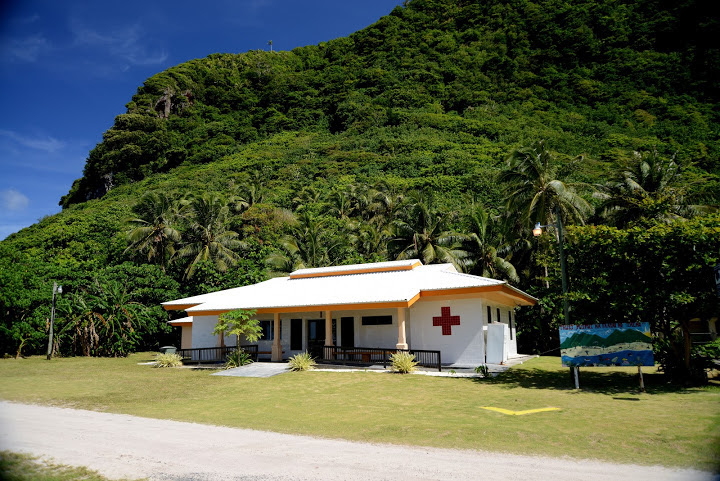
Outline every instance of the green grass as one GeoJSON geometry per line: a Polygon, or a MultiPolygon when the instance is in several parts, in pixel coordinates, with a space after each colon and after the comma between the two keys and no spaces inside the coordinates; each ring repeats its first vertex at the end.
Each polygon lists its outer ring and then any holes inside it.
{"type": "Polygon", "coordinates": [[[83,467],[73,467],[51,463],[33,456],[5,451],[0,451],[0,480],[5,481],[107,481],[110,480],[96,472],[83,467]]]}
{"type": "Polygon", "coordinates": [[[633,463],[691,467],[716,471],[720,465],[720,386],[686,389],[665,384],[661,375],[650,369],[644,369],[647,393],[639,393],[633,368],[581,368],[581,391],[572,390],[568,370],[560,367],[558,358],[538,358],[493,379],[441,378],[370,373],[295,372],[264,379],[209,376],[208,370],[158,369],[136,363],[152,360],[152,354],[137,354],[125,359],[70,358],[47,361],[42,357],[0,361],[0,399],[214,424],[345,439],[454,448],[481,449],[528,454],[590,458],[633,463]],[[483,405],[515,410],[556,407],[562,410],[516,417],[481,409],[483,405]]]}

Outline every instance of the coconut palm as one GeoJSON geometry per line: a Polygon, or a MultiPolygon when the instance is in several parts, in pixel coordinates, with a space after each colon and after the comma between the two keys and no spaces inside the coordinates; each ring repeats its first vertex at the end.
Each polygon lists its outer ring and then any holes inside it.
{"type": "Polygon", "coordinates": [[[393,237],[388,246],[389,254],[396,259],[406,259],[419,258],[424,264],[441,263],[452,263],[458,270],[462,270],[464,260],[468,253],[462,247],[463,234],[451,231],[447,227],[449,216],[434,207],[434,198],[430,195],[413,195],[407,214],[403,218],[394,220],[391,224],[393,237]]]}
{"type": "Polygon", "coordinates": [[[572,222],[583,224],[586,217],[592,212],[592,207],[574,190],[577,185],[558,178],[557,166],[542,140],[531,145],[514,150],[507,158],[505,170],[500,173],[499,180],[507,186],[506,209],[510,215],[515,214],[519,225],[528,228],[536,223],[547,224],[551,223],[557,208],[566,224],[572,222]]]}
{"type": "Polygon", "coordinates": [[[124,252],[133,251],[146,256],[148,262],[158,264],[164,272],[175,252],[175,246],[181,239],[181,233],[173,227],[178,216],[179,204],[164,193],[152,191],[145,194],[133,208],[133,212],[137,216],[127,221],[134,227],[126,233],[130,244],[124,252]]]}
{"type": "Polygon", "coordinates": [[[239,233],[227,229],[229,208],[227,203],[217,196],[203,196],[193,199],[187,207],[185,215],[190,222],[190,226],[183,246],[177,253],[178,257],[189,257],[190,261],[185,272],[185,279],[192,277],[199,262],[208,260],[212,262],[219,271],[225,272],[229,266],[235,265],[240,258],[234,250],[246,247],[245,243],[238,239],[239,233]]]}
{"type": "Polygon", "coordinates": [[[466,271],[472,274],[488,277],[503,279],[513,282],[520,282],[515,267],[507,259],[500,255],[500,251],[509,250],[504,240],[502,222],[499,216],[491,216],[481,205],[473,205],[470,210],[468,215],[469,229],[466,234],[465,246],[469,254],[465,263],[466,271]]]}
{"type": "Polygon", "coordinates": [[[613,179],[599,186],[596,196],[603,200],[598,209],[600,216],[615,226],[622,228],[645,220],[665,222],[690,217],[698,213],[712,210],[710,206],[691,205],[686,201],[684,189],[680,186],[684,184],[681,168],[676,162],[674,154],[670,159],[662,158],[655,149],[648,152],[634,152],[631,162],[619,170],[613,179]]]}
{"type": "Polygon", "coordinates": [[[302,212],[298,219],[298,225],[293,228],[292,233],[281,238],[279,242],[280,250],[269,255],[266,259],[266,263],[271,269],[273,275],[283,275],[298,269],[305,268],[328,266],[336,262],[338,250],[342,247],[343,242],[330,236],[325,228],[326,220],[316,218],[307,212],[302,212]]]}

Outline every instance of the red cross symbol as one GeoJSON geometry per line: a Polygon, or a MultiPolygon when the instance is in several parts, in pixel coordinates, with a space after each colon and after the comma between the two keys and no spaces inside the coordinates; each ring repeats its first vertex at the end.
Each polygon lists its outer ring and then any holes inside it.
{"type": "Polygon", "coordinates": [[[451,326],[456,325],[460,325],[460,316],[451,316],[451,312],[450,307],[441,307],[441,316],[437,317],[433,317],[433,326],[442,326],[442,335],[452,335],[451,326]]]}

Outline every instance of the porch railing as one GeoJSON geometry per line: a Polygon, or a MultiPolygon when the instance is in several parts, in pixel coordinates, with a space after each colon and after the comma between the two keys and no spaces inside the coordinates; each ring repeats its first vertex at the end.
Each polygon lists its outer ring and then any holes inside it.
{"type": "MultiPolygon", "coordinates": [[[[223,346],[221,347],[183,349],[178,349],[177,354],[181,356],[184,363],[222,363],[226,362],[228,356],[233,352],[237,350],[237,346],[223,346]]],[[[258,355],[258,345],[241,345],[240,348],[249,353],[253,361],[257,361],[258,355]]]]}
{"type": "Polygon", "coordinates": [[[323,346],[323,359],[317,359],[321,363],[337,363],[347,365],[355,364],[359,365],[378,364],[382,364],[385,369],[390,362],[391,355],[399,351],[408,352],[415,355],[415,359],[419,365],[425,367],[436,368],[441,372],[441,355],[440,351],[426,350],[416,350],[412,349],[408,350],[376,348],[331,346],[323,346]]]}

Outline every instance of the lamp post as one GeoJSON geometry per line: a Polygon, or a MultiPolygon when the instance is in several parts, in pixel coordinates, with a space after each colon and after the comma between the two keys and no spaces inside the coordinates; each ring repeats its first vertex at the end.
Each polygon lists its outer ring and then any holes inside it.
{"type": "Polygon", "coordinates": [[[54,325],[56,294],[62,294],[62,286],[54,282],[53,285],[53,292],[51,312],[51,316],[49,330],[49,337],[47,353],[47,360],[50,360],[52,356],[53,329],[54,325]]]}
{"type": "MultiPolygon", "coordinates": [[[[561,270],[561,278],[563,298],[564,322],[566,325],[570,325],[570,313],[568,295],[568,288],[566,262],[564,251],[564,239],[563,228],[559,206],[555,208],[556,217],[556,224],[541,225],[538,221],[532,231],[534,236],[537,237],[541,235],[543,227],[556,227],[558,235],[558,242],[561,270]]],[[[573,375],[576,389],[579,389],[579,376],[577,367],[571,367],[571,374],[573,375]]]]}

